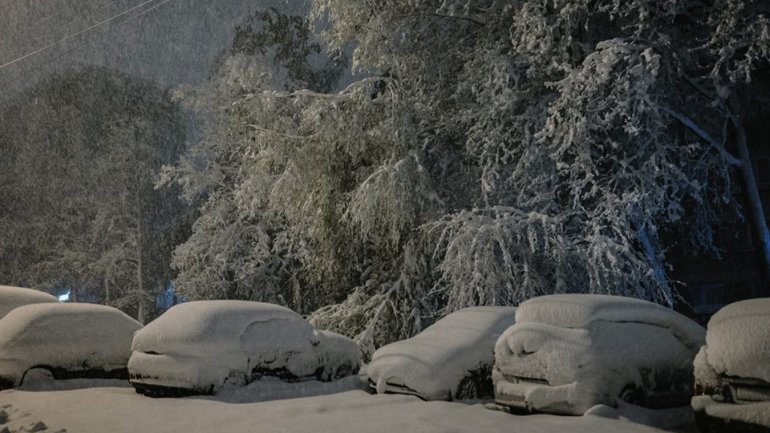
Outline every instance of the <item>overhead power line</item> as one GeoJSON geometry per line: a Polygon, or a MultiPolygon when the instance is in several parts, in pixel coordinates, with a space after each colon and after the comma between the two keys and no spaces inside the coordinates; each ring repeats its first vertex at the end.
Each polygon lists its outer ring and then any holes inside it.
{"type": "Polygon", "coordinates": [[[0,70],[28,58],[45,51],[55,46],[70,40],[90,31],[102,26],[112,21],[141,8],[146,5],[155,2],[159,3],[135,16],[128,20],[134,19],[166,3],[171,0],[147,0],[143,2],[86,28],[42,47],[36,50],[22,56],[0,65],[0,70]]]}
{"type": "MultiPolygon", "coordinates": [[[[172,0],[150,0],[120,13],[99,23],[93,25],[77,33],[60,40],[58,43],[75,37],[79,34],[82,34],[103,24],[133,11],[140,7],[153,1],[157,1],[157,3],[135,15],[134,15],[123,21],[118,23],[118,27],[124,25],[131,21],[144,15],[162,6],[172,0]]],[[[48,60],[23,70],[18,74],[10,78],[0,81],[0,87],[5,87],[28,76],[27,73],[35,69],[44,67],[51,63],[56,61],[64,56],[85,46],[95,42],[95,40],[88,40],[80,44],[66,50],[48,60]]],[[[14,61],[18,61],[25,58],[35,54],[30,53],[14,61]]],[[[50,48],[57,43],[51,44],[47,48],[50,48]]],[[[13,62],[8,62],[5,66],[13,62]]],[[[39,52],[42,50],[35,50],[39,52]]]]}

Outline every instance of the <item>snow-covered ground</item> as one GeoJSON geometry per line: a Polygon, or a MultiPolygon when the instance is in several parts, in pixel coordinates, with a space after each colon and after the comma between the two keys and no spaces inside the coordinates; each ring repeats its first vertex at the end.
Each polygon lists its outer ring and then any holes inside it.
{"type": "Polygon", "coordinates": [[[70,381],[39,383],[27,388],[0,392],[0,432],[66,432],[70,433],[173,432],[222,432],[233,433],[258,431],[262,433],[311,432],[315,433],[338,432],[430,432],[583,433],[626,433],[693,432],[690,408],[661,411],[652,411],[621,406],[620,410],[598,405],[582,417],[542,415],[517,416],[490,409],[491,405],[423,401],[415,397],[400,395],[371,395],[362,390],[363,383],[353,376],[336,382],[324,383],[314,381],[291,384],[275,381],[254,383],[242,389],[226,389],[216,397],[193,397],[182,399],[153,399],[136,394],[133,389],[120,382],[70,381]],[[103,385],[99,387],[71,389],[87,385],[103,385]]]}

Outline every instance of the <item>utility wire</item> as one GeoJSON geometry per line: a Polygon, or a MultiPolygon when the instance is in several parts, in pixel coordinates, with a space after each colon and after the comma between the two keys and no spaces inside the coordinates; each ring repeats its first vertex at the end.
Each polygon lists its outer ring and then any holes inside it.
{"type": "MultiPolygon", "coordinates": [[[[65,38],[56,43],[60,43],[66,40],[71,39],[87,31],[114,19],[153,1],[158,1],[158,3],[135,15],[117,24],[121,26],[154,10],[162,6],[172,0],[148,0],[143,3],[99,23],[93,25],[86,29],[65,38]]],[[[35,69],[41,68],[51,63],[56,61],[64,56],[85,46],[98,41],[92,40],[88,40],[83,43],[66,50],[60,54],[49,59],[48,60],[23,70],[16,76],[1,82],[0,86],[4,87],[21,79],[27,77],[27,73],[35,69]]],[[[3,66],[10,64],[35,54],[36,53],[30,53],[3,66]]],[[[56,44],[49,44],[48,48],[56,44]]],[[[36,51],[37,53],[46,48],[36,51]]]]}
{"type": "MultiPolygon", "coordinates": [[[[65,42],[110,22],[118,18],[134,11],[148,4],[159,0],[147,0],[118,14],[101,21],[75,33],[65,37],[36,50],[10,61],[0,65],[0,70],[6,67],[14,64],[25,59],[45,51],[61,43],[65,42]]],[[[131,19],[138,17],[151,10],[171,0],[161,0],[160,3],[132,18],[131,19]]]]}

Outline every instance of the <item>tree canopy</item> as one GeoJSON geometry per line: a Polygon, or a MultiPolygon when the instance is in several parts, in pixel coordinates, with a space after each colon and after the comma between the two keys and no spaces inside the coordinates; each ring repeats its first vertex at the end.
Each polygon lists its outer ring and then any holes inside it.
{"type": "Polygon", "coordinates": [[[68,287],[83,298],[119,306],[143,320],[150,315],[148,308],[153,305],[155,294],[163,290],[172,277],[169,263],[173,247],[185,236],[185,209],[175,190],[158,190],[154,188],[162,164],[175,163],[184,149],[184,126],[181,112],[164,91],[148,82],[103,68],[88,67],[59,73],[44,80],[11,103],[0,114],[4,128],[0,133],[0,147],[3,155],[0,168],[6,175],[0,189],[0,201],[3,207],[0,222],[4,235],[0,251],[0,279],[9,283],[37,287],[68,287]]]}
{"type": "Polygon", "coordinates": [[[200,152],[213,154],[215,163],[201,172],[188,162],[166,172],[183,185],[207,185],[210,195],[190,240],[176,250],[175,263],[181,270],[179,281],[195,297],[241,297],[282,301],[309,313],[314,323],[356,336],[367,350],[415,332],[437,315],[469,305],[515,304],[543,293],[576,292],[623,294],[674,306],[678,295],[669,278],[667,255],[671,247],[717,252],[713,231],[723,211],[741,212],[733,193],[737,174],[750,197],[749,215],[769,255],[770,240],[753,178],[744,129],[758,107],[767,106],[770,33],[767,3],[756,0],[520,0],[447,0],[439,2],[315,0],[314,17],[323,29],[323,49],[306,49],[316,36],[302,29],[279,41],[266,36],[279,26],[310,24],[273,15],[257,16],[266,26],[247,44],[242,31],[208,87],[228,88],[224,100],[198,95],[187,100],[219,109],[200,152]],[[353,74],[338,82],[339,53],[350,52],[353,74]]]}

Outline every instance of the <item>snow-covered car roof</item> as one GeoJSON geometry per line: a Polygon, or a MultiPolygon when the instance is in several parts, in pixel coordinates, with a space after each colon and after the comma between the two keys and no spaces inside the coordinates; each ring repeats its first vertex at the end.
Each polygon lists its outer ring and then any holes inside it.
{"type": "Polygon", "coordinates": [[[494,345],[500,334],[514,323],[515,307],[471,307],[454,312],[443,318],[412,338],[387,345],[377,350],[367,368],[367,374],[381,389],[387,381],[396,378],[425,398],[444,398],[447,391],[453,391],[463,377],[470,371],[478,368],[485,363],[491,367],[494,361],[494,345]]]}
{"type": "Polygon", "coordinates": [[[312,335],[313,329],[301,316],[287,308],[273,304],[234,300],[209,300],[187,302],[174,306],[158,318],[147,325],[133,338],[132,350],[148,352],[153,351],[162,353],[189,348],[212,353],[232,349],[234,344],[239,347],[246,331],[251,325],[281,320],[280,330],[291,328],[298,338],[303,335],[312,335]]]}
{"type": "Polygon", "coordinates": [[[715,326],[718,326],[723,323],[738,318],[753,318],[750,320],[766,321],[770,321],[770,298],[757,298],[740,301],[730,304],[720,309],[717,313],[713,315],[709,322],[709,329],[715,326]]]}
{"type": "Polygon", "coordinates": [[[558,294],[542,296],[528,300],[520,305],[516,313],[516,323],[537,322],[565,328],[585,328],[593,321],[624,322],[636,322],[668,328],[684,344],[691,349],[697,349],[705,340],[705,330],[695,322],[676,312],[658,304],[638,299],[620,296],[585,294],[558,294]]]}
{"type": "Polygon", "coordinates": [[[8,313],[15,308],[23,305],[43,303],[51,303],[58,302],[57,298],[44,292],[32,289],[0,285],[0,318],[4,317],[8,313]]]}
{"type": "Polygon", "coordinates": [[[19,368],[35,365],[45,365],[59,368],[82,367],[95,368],[114,368],[121,365],[124,367],[130,356],[130,346],[133,335],[143,325],[113,307],[90,304],[41,303],[17,307],[0,320],[0,365],[2,360],[13,360],[20,363],[19,368]]]}
{"type": "Polygon", "coordinates": [[[724,307],[712,317],[708,324],[708,332],[706,338],[706,354],[709,363],[716,373],[747,378],[755,378],[770,382],[770,298],[759,298],[737,302],[724,307]]]}

